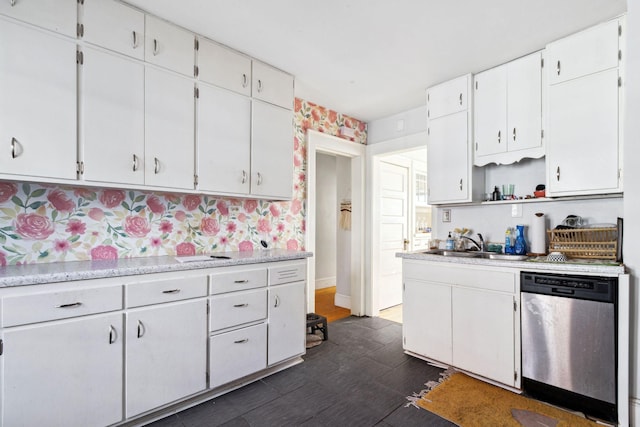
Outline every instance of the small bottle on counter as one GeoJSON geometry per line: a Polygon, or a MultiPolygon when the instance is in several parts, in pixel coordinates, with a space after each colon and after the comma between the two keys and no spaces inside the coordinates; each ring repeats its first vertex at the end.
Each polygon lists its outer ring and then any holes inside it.
{"type": "Polygon", "coordinates": [[[512,243],[511,228],[509,227],[508,226],[505,232],[505,242],[504,253],[507,254],[513,254],[514,252],[513,244],[512,243]]]}
{"type": "Polygon", "coordinates": [[[451,234],[451,232],[450,231],[446,240],[445,246],[445,250],[454,250],[455,244],[454,240],[451,234]]]}
{"type": "Polygon", "coordinates": [[[501,194],[498,188],[498,186],[495,186],[491,198],[492,201],[496,201],[501,200],[501,194]]]}

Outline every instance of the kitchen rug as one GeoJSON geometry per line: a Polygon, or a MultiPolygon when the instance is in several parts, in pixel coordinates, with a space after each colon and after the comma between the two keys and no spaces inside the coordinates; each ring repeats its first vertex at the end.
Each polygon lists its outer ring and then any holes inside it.
{"type": "Polygon", "coordinates": [[[601,425],[577,415],[535,400],[520,395],[473,378],[459,372],[450,369],[441,374],[441,380],[427,383],[427,389],[408,397],[408,406],[412,405],[432,412],[462,427],[480,427],[485,426],[522,427],[593,427],[601,425]]]}

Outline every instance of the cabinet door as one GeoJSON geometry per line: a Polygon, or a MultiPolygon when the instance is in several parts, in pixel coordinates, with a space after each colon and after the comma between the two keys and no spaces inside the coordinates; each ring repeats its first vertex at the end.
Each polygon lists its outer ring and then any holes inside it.
{"type": "Polygon", "coordinates": [[[112,0],[91,0],[83,3],[83,40],[110,49],[141,60],[144,59],[144,13],[112,0]]]}
{"type": "Polygon", "coordinates": [[[580,32],[547,45],[546,52],[548,76],[548,83],[552,85],[618,66],[619,23],[617,19],[580,32]]]}
{"type": "MultiPolygon", "coordinates": [[[[25,22],[75,38],[76,37],[77,9],[77,0],[22,0],[12,1],[8,0],[0,2],[0,13],[25,22]]],[[[16,41],[21,39],[7,39],[3,37],[2,40],[12,40],[16,41]]]]}
{"type": "Polygon", "coordinates": [[[145,181],[145,185],[190,189],[194,188],[194,165],[195,161],[194,134],[194,87],[191,80],[153,68],[146,67],[145,72],[145,181]]]}
{"type": "Polygon", "coordinates": [[[469,201],[471,196],[469,185],[469,175],[468,134],[467,130],[468,118],[466,110],[460,112],[429,121],[427,184],[429,189],[428,198],[430,204],[452,202],[469,201]]]}
{"type": "Polygon", "coordinates": [[[252,80],[252,95],[253,97],[282,107],[291,110],[293,106],[294,90],[293,76],[257,61],[253,61],[252,80]]]}
{"type": "Polygon", "coordinates": [[[209,83],[228,89],[247,96],[251,96],[251,59],[247,57],[215,43],[205,39],[199,39],[198,62],[199,71],[198,76],[200,80],[209,83]]]}
{"type": "Polygon", "coordinates": [[[72,426],[109,425],[123,420],[122,401],[123,357],[122,332],[122,314],[110,314],[94,317],[39,324],[4,330],[4,361],[2,377],[3,426],[72,426]]]}
{"type": "Polygon", "coordinates": [[[293,157],[293,120],[292,111],[257,101],[253,101],[252,125],[251,186],[251,194],[263,197],[270,197],[276,199],[290,199],[292,195],[293,157]]]}
{"type": "Polygon", "coordinates": [[[76,179],[77,144],[76,135],[76,42],[7,21],[0,20],[0,38],[3,42],[0,48],[0,112],[3,123],[0,127],[0,142],[3,148],[0,158],[0,171],[4,173],[37,177],[76,179]]]}
{"type": "Polygon", "coordinates": [[[507,105],[508,107],[506,133],[505,137],[510,152],[530,149],[542,146],[542,69],[541,65],[542,54],[537,52],[507,64],[507,105]]]}
{"type": "Polygon", "coordinates": [[[480,73],[474,77],[474,130],[475,156],[478,157],[505,152],[507,148],[506,124],[507,116],[507,66],[503,65],[480,73]]]}
{"type": "Polygon", "coordinates": [[[203,85],[199,85],[197,132],[199,190],[239,194],[248,194],[250,190],[251,127],[251,99],[220,88],[203,85]]]}
{"type": "Polygon", "coordinates": [[[305,335],[306,331],[305,306],[305,282],[295,282],[288,284],[269,287],[268,328],[268,343],[267,364],[271,365],[305,353],[305,335]]]}
{"type": "Polygon", "coordinates": [[[467,110],[468,106],[468,87],[471,76],[466,75],[427,89],[427,118],[433,119],[457,112],[467,110]]]}
{"type": "Polygon", "coordinates": [[[83,51],[84,55],[84,63],[82,67],[80,94],[82,101],[81,141],[83,149],[84,172],[83,179],[90,181],[97,181],[144,185],[144,67],[141,63],[99,51],[86,46],[83,51]]]}
{"type": "Polygon", "coordinates": [[[127,347],[126,352],[126,417],[130,417],[206,389],[207,330],[206,301],[200,300],[181,303],[168,304],[130,311],[126,316],[127,347]]]}
{"type": "Polygon", "coordinates": [[[515,386],[515,322],[514,295],[471,289],[453,287],[452,292],[452,308],[453,312],[452,331],[452,357],[453,365],[460,368],[511,386],[515,386]]]}
{"type": "Polygon", "coordinates": [[[451,302],[451,285],[405,279],[403,297],[403,348],[414,353],[448,364],[452,363],[452,346],[451,335],[452,331],[451,302]]]}
{"type": "Polygon", "coordinates": [[[195,54],[195,36],[191,33],[181,28],[149,15],[145,15],[145,61],[177,72],[189,76],[194,76],[195,54]]]}
{"type": "Polygon", "coordinates": [[[618,69],[612,69],[582,78],[551,86],[549,90],[548,126],[547,139],[548,194],[555,195],[602,193],[620,191],[619,174],[618,107],[618,69]]]}

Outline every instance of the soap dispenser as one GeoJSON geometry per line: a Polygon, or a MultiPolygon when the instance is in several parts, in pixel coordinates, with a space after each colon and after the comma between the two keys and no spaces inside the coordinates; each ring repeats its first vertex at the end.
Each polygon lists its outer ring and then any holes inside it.
{"type": "Polygon", "coordinates": [[[512,242],[511,229],[512,228],[508,227],[505,232],[505,242],[504,253],[507,254],[513,254],[514,252],[514,246],[512,242]]]}
{"type": "Polygon", "coordinates": [[[455,243],[453,238],[450,231],[446,240],[445,246],[445,250],[454,250],[455,243]]]}

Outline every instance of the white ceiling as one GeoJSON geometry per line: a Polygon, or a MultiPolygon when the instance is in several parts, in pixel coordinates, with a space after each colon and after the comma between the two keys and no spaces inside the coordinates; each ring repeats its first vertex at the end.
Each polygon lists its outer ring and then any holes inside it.
{"type": "Polygon", "coordinates": [[[320,1],[276,0],[125,0],[131,4],[293,74],[296,78],[296,96],[365,121],[370,121],[424,105],[424,89],[432,85],[466,73],[480,71],[542,48],[548,42],[620,14],[626,10],[627,0],[324,0],[320,1]]]}

